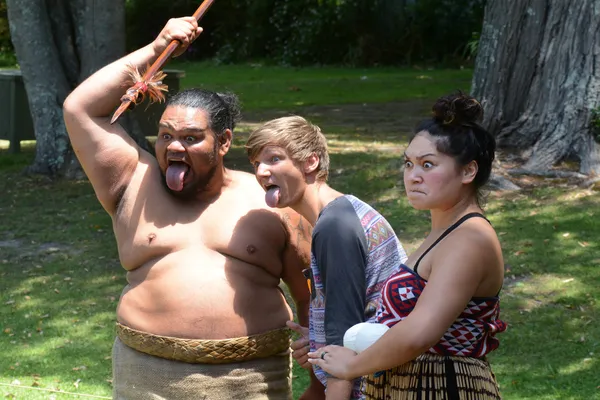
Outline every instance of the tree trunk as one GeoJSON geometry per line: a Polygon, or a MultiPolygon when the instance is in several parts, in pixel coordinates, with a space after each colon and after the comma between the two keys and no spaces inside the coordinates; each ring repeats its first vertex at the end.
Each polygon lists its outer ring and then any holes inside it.
{"type": "MultiPolygon", "coordinates": [[[[96,70],[124,54],[125,34],[124,0],[87,1],[83,0],[45,0],[33,1],[7,0],[8,14],[11,36],[26,88],[36,137],[36,151],[35,160],[28,172],[44,174],[56,177],[78,178],[83,176],[81,168],[72,150],[63,120],[62,104],[71,90],[96,70]]],[[[141,140],[137,140],[146,146],[145,139],[141,140]]],[[[130,120],[123,123],[132,125],[130,120]]]]}
{"type": "Polygon", "coordinates": [[[497,137],[500,147],[513,148],[530,153],[525,169],[533,172],[546,170],[567,157],[574,157],[580,161],[580,172],[586,174],[600,174],[600,148],[594,139],[591,127],[592,110],[600,105],[600,2],[596,0],[565,1],[561,0],[526,0],[520,1],[488,0],[472,85],[472,94],[481,101],[486,114],[483,123],[497,137]]]}

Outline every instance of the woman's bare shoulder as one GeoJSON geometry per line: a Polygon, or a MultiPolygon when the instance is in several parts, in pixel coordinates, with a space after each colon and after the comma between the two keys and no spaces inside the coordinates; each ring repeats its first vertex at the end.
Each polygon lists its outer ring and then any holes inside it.
{"type": "Polygon", "coordinates": [[[502,262],[502,255],[500,242],[495,230],[489,222],[482,218],[470,218],[438,244],[435,259],[442,260],[462,256],[463,259],[470,259],[476,264],[495,262],[502,262]]]}

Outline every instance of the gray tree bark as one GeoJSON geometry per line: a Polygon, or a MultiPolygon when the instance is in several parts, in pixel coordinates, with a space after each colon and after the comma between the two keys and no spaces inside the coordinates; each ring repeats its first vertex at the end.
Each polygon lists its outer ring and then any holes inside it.
{"type": "Polygon", "coordinates": [[[567,1],[563,0],[489,0],[486,6],[485,15],[472,84],[472,94],[481,101],[485,111],[484,124],[497,138],[500,147],[518,149],[529,156],[524,169],[533,172],[546,171],[558,162],[567,158],[575,158],[580,161],[580,173],[596,175],[600,173],[600,146],[595,142],[591,127],[592,110],[600,105],[600,0],[567,1]]]}
{"type": "MultiPolygon", "coordinates": [[[[6,0],[11,36],[26,88],[36,137],[36,154],[34,163],[27,169],[32,173],[38,173],[56,177],[79,178],[84,175],[71,147],[62,116],[62,104],[71,90],[98,69],[124,55],[125,47],[125,0],[38,0],[34,1],[6,0]]],[[[147,143],[130,115],[121,122],[146,149],[147,143]]]]}

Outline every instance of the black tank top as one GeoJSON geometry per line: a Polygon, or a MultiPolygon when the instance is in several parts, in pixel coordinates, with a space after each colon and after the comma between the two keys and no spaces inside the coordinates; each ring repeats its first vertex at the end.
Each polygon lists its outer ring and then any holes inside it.
{"type": "Polygon", "coordinates": [[[485,216],[480,213],[474,212],[465,215],[453,224],[442,233],[435,241],[418,259],[416,263],[413,268],[414,272],[418,273],[417,269],[418,269],[419,264],[425,255],[442,240],[454,230],[467,220],[474,217],[479,217],[484,219],[489,222],[485,216]]]}

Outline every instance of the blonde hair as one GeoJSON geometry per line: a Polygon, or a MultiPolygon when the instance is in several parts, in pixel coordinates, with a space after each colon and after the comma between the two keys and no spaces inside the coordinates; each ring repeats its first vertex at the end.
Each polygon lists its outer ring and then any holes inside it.
{"type": "Polygon", "coordinates": [[[296,163],[301,163],[307,160],[313,153],[317,155],[319,159],[316,178],[320,181],[326,181],[328,176],[329,164],[329,157],[327,147],[326,139],[318,126],[312,124],[304,118],[299,116],[290,116],[276,119],[267,122],[252,132],[245,146],[249,160],[254,161],[263,148],[268,145],[274,145],[284,148],[292,160],[296,163]]]}

